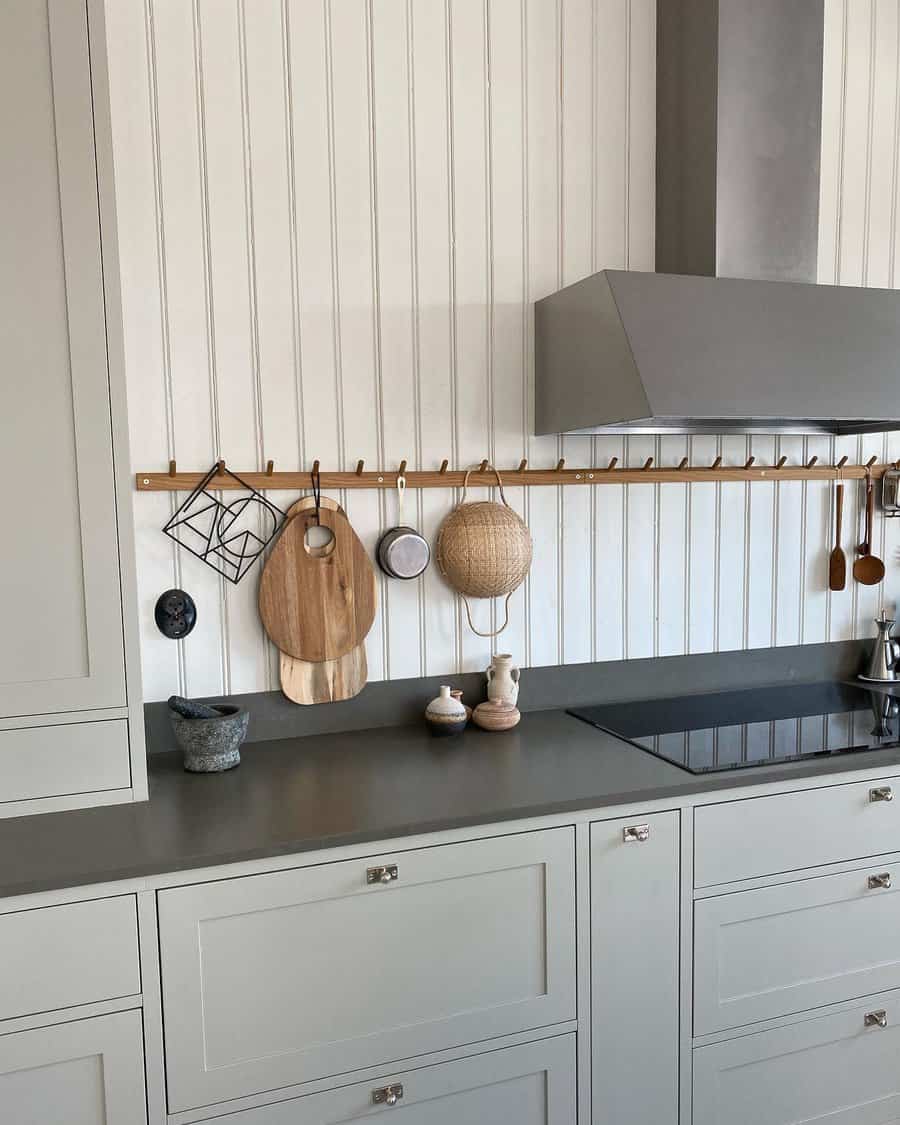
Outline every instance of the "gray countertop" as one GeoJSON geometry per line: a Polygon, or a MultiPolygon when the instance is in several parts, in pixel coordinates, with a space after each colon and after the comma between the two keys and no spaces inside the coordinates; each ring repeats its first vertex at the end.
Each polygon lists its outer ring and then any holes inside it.
{"type": "Polygon", "coordinates": [[[422,725],[267,741],[245,746],[240,768],[218,775],[185,774],[179,754],[157,754],[150,757],[150,801],[143,803],[0,820],[0,895],[6,896],[147,876],[509,820],[670,799],[674,802],[698,795],[773,782],[813,779],[871,767],[890,772],[900,766],[900,750],[883,750],[839,758],[695,776],[557,710],[527,713],[516,730],[498,735],[470,729],[456,739],[434,739],[422,725]]]}

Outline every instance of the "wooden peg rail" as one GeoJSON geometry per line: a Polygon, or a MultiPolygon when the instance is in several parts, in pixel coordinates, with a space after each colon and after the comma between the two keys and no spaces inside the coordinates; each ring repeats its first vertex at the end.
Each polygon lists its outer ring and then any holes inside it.
{"type": "MultiPolygon", "coordinates": [[[[758,464],[752,456],[743,466],[723,466],[718,456],[710,466],[690,466],[685,459],[670,467],[659,467],[649,457],[642,466],[621,468],[616,457],[605,466],[590,468],[567,468],[563,459],[553,468],[542,469],[526,468],[527,461],[520,462],[519,467],[507,470],[500,466],[503,484],[510,487],[644,483],[670,483],[703,482],[861,480],[869,471],[874,478],[880,478],[886,470],[900,466],[900,461],[879,465],[874,457],[866,464],[847,464],[845,457],[837,466],[822,464],[814,456],[804,465],[790,465],[783,456],[776,465],[758,464]]],[[[407,488],[462,488],[465,477],[465,471],[448,470],[446,460],[438,470],[405,471],[406,461],[395,469],[376,471],[365,470],[361,460],[352,472],[319,472],[322,490],[353,489],[394,489],[399,475],[404,474],[407,488]]],[[[237,472],[247,484],[261,491],[296,491],[310,489],[311,473],[307,471],[275,471],[269,460],[266,471],[237,472]]],[[[138,491],[192,491],[206,474],[177,472],[173,461],[168,471],[136,473],[136,483],[138,491]]],[[[496,486],[495,474],[483,463],[469,474],[469,486],[473,488],[496,486]]],[[[241,490],[241,484],[231,477],[215,475],[206,487],[212,490],[241,490]]]]}

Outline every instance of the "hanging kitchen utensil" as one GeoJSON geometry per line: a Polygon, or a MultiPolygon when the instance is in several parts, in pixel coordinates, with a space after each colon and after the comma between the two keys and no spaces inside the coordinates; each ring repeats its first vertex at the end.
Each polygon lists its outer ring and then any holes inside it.
{"type": "Polygon", "coordinates": [[[398,503],[398,525],[385,532],[377,545],[376,557],[380,567],[385,574],[393,578],[409,580],[419,577],[426,569],[430,561],[430,548],[423,536],[412,528],[403,524],[403,512],[406,483],[405,476],[401,473],[397,479],[398,503]]]}
{"type": "Polygon", "coordinates": [[[836,487],[835,528],[835,544],[829,559],[829,588],[833,591],[840,591],[845,589],[846,583],[846,556],[841,545],[844,490],[844,485],[842,479],[836,487]]]}
{"type": "Polygon", "coordinates": [[[465,474],[462,501],[444,520],[438,532],[436,551],[439,568],[450,585],[462,596],[469,626],[479,637],[497,636],[508,625],[510,597],[527,576],[532,561],[533,549],[531,534],[526,524],[507,502],[500,473],[492,466],[484,466],[495,474],[502,503],[491,501],[465,502],[470,471],[465,474]],[[468,597],[481,598],[505,597],[503,625],[492,632],[484,633],[474,627],[468,602],[468,597]]]}
{"type": "MultiPolygon", "coordinates": [[[[280,682],[283,694],[293,702],[302,705],[335,702],[352,698],[365,687],[367,680],[367,659],[365,640],[343,656],[331,661],[311,662],[297,659],[280,651],[280,682]]],[[[286,517],[288,521],[301,512],[316,507],[315,496],[306,496],[289,508],[286,517]]],[[[343,509],[333,499],[319,496],[319,506],[344,514],[343,509]]]]}
{"type": "Polygon", "coordinates": [[[344,515],[317,505],[313,510],[302,511],[287,524],[265,566],[259,587],[259,611],[266,632],[279,650],[298,659],[318,663],[343,657],[364,640],[374,620],[376,600],[376,586],[373,568],[362,544],[344,515]],[[309,529],[319,527],[330,532],[327,544],[311,544],[308,538],[309,529]]]}
{"type": "Polygon", "coordinates": [[[867,468],[866,472],[865,499],[865,540],[857,547],[858,557],[853,565],[853,575],[856,581],[864,585],[875,585],[881,582],[885,575],[885,566],[881,559],[872,554],[872,547],[874,512],[874,488],[871,471],[867,468]]]}

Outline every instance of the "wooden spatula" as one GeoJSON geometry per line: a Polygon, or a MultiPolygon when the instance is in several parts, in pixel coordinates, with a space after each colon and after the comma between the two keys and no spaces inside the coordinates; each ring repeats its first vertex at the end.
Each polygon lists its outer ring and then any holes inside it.
{"type": "Polygon", "coordinates": [[[872,554],[873,525],[874,519],[874,487],[871,472],[866,470],[865,540],[856,548],[859,555],[853,565],[853,575],[856,581],[864,585],[874,585],[880,583],[885,575],[885,566],[881,559],[872,554]]]}
{"type": "Polygon", "coordinates": [[[845,589],[846,583],[846,556],[841,545],[843,508],[844,486],[842,482],[837,485],[836,492],[835,533],[835,544],[829,559],[829,588],[833,591],[840,591],[845,589]]]}
{"type": "MultiPolygon", "coordinates": [[[[309,705],[332,702],[354,698],[367,684],[367,661],[365,640],[348,653],[332,661],[317,662],[302,661],[280,651],[280,680],[282,691],[288,699],[300,705],[309,705]]],[[[287,512],[287,520],[315,506],[315,499],[308,495],[293,505],[287,512]]],[[[343,509],[331,498],[321,497],[320,506],[343,514],[343,509]]]]}

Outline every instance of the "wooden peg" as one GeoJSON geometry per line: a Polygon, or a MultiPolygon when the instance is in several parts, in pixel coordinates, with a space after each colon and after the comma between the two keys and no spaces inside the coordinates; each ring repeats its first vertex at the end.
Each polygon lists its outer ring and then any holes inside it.
{"type": "Polygon", "coordinates": [[[892,466],[895,471],[900,470],[900,460],[896,460],[898,461],[893,462],[892,466]]]}
{"type": "Polygon", "coordinates": [[[839,470],[843,468],[849,459],[847,455],[843,455],[837,464],[836,468],[839,470]]]}
{"type": "Polygon", "coordinates": [[[220,459],[217,463],[216,470],[218,474],[224,473],[225,469],[225,461],[220,459]]]}
{"type": "Polygon", "coordinates": [[[618,457],[613,456],[609,462],[607,467],[607,471],[611,471],[614,470],[618,462],[618,457]]]}
{"type": "Polygon", "coordinates": [[[266,475],[270,477],[273,475],[274,469],[274,460],[268,460],[266,467],[266,475]]]}
{"type": "Polygon", "coordinates": [[[654,458],[652,457],[648,457],[645,462],[643,466],[643,471],[648,471],[653,464],[654,458]]]}
{"type": "Polygon", "coordinates": [[[313,477],[319,476],[320,470],[320,463],[318,459],[315,459],[313,465],[312,469],[312,473],[313,477]]]}
{"type": "Polygon", "coordinates": [[[364,468],[364,459],[360,459],[357,463],[356,470],[356,475],[361,476],[363,472],[364,468]]]}
{"type": "Polygon", "coordinates": [[[442,474],[446,473],[448,468],[448,460],[443,458],[440,468],[439,472],[442,474]]]}
{"type": "Polygon", "coordinates": [[[488,463],[487,459],[483,459],[480,464],[479,468],[479,472],[483,473],[487,470],[488,463]]]}
{"type": "Polygon", "coordinates": [[[528,461],[525,457],[520,461],[517,472],[524,472],[527,468],[528,461]]]}
{"type": "Polygon", "coordinates": [[[403,459],[400,464],[398,472],[398,476],[402,476],[405,474],[407,465],[407,460],[403,459]]]}
{"type": "Polygon", "coordinates": [[[751,455],[746,461],[744,466],[745,470],[751,468],[755,461],[755,457],[751,455]]]}
{"type": "Polygon", "coordinates": [[[168,472],[170,477],[174,477],[176,474],[176,459],[169,459],[169,468],[168,472]]]}
{"type": "Polygon", "coordinates": [[[565,465],[565,458],[560,458],[556,466],[556,472],[563,472],[565,465]]]}
{"type": "Polygon", "coordinates": [[[722,462],[722,456],[720,455],[715,458],[711,466],[711,471],[717,470],[720,466],[722,462]]]}
{"type": "Polygon", "coordinates": [[[775,467],[777,469],[782,469],[787,462],[787,456],[783,455],[778,461],[775,467]]]}
{"type": "Polygon", "coordinates": [[[866,462],[865,469],[870,470],[876,464],[877,460],[877,456],[873,456],[866,462]]]}
{"type": "Polygon", "coordinates": [[[809,460],[806,465],[806,469],[812,469],[818,460],[818,456],[814,455],[809,460]]]}
{"type": "Polygon", "coordinates": [[[689,458],[685,456],[682,458],[677,467],[680,472],[686,470],[689,464],[689,458]]]}

